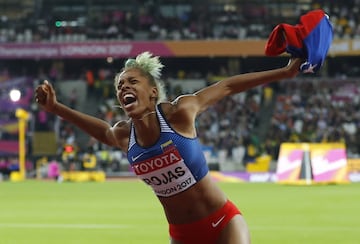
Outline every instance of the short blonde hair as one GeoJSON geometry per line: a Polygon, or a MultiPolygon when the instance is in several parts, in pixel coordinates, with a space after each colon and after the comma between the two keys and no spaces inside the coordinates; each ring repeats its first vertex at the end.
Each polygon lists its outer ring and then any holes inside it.
{"type": "Polygon", "coordinates": [[[120,72],[116,74],[115,79],[115,87],[117,87],[121,73],[127,70],[135,68],[141,71],[143,75],[147,77],[152,84],[157,88],[158,92],[158,96],[156,99],[157,105],[161,102],[166,100],[166,94],[164,84],[161,80],[161,71],[164,66],[160,61],[158,56],[154,56],[149,52],[147,51],[140,54],[135,58],[130,58],[126,60],[124,66],[120,72]]]}

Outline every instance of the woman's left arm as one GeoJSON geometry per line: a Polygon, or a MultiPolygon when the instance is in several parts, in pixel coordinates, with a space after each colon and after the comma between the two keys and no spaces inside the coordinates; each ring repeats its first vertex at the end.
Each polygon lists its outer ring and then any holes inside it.
{"type": "Polygon", "coordinates": [[[303,60],[299,58],[294,58],[289,61],[288,65],[284,67],[271,70],[255,72],[248,73],[242,74],[237,75],[226,78],[212,85],[200,90],[194,94],[193,103],[193,109],[197,110],[197,113],[200,113],[223,98],[240,92],[245,91],[257,86],[272,82],[295,77],[299,72],[299,68],[303,60]]]}

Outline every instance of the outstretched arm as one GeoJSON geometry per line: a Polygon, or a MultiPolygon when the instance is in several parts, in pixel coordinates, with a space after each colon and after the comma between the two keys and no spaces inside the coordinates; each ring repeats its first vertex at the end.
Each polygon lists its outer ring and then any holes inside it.
{"type": "Polygon", "coordinates": [[[105,121],[100,119],[72,109],[57,101],[55,91],[51,84],[47,81],[37,87],[35,91],[35,99],[38,104],[46,111],[57,115],[75,125],[87,133],[103,143],[112,146],[117,146],[117,142],[114,135],[113,129],[110,124],[105,121]]]}
{"type": "Polygon", "coordinates": [[[260,85],[288,78],[294,78],[299,72],[299,67],[303,61],[300,59],[291,59],[288,65],[284,67],[276,69],[265,71],[249,73],[232,76],[200,90],[192,95],[186,95],[180,96],[172,102],[170,107],[167,113],[168,119],[172,124],[173,127],[180,133],[185,136],[191,137],[197,135],[194,126],[194,122],[198,114],[204,111],[209,107],[225,97],[247,90],[260,85]]]}
{"type": "Polygon", "coordinates": [[[248,90],[259,85],[265,84],[271,82],[277,81],[288,78],[292,78],[296,76],[299,72],[299,68],[302,62],[302,59],[296,58],[290,60],[287,66],[281,68],[265,71],[255,72],[237,75],[229,77],[199,91],[193,97],[194,101],[193,102],[194,109],[199,113],[207,109],[211,105],[212,105],[226,96],[232,95],[244,91],[248,90]]]}

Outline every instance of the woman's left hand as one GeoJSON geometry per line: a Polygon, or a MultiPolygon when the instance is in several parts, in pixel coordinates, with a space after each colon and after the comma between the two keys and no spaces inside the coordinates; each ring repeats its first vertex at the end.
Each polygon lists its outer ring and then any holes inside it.
{"type": "Polygon", "coordinates": [[[286,68],[289,73],[289,78],[292,78],[298,75],[300,71],[300,68],[301,64],[305,61],[301,58],[291,58],[289,61],[288,66],[287,64],[286,68]]]}

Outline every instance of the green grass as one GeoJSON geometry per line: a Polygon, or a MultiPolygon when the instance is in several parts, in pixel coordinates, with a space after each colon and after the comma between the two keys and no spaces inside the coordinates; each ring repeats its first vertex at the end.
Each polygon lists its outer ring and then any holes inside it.
{"type": "MultiPolygon", "coordinates": [[[[167,226],[160,204],[149,188],[139,181],[122,181],[99,183],[64,183],[27,181],[23,182],[0,182],[0,244],[40,244],[44,243],[63,244],[122,243],[126,244],[137,243],[169,243],[168,239],[167,226]]],[[[359,243],[360,237],[360,184],[317,186],[287,186],[268,183],[220,183],[220,186],[242,211],[249,225],[252,237],[252,243],[281,244],[310,244],[314,243],[339,244],[359,243]]]]}

